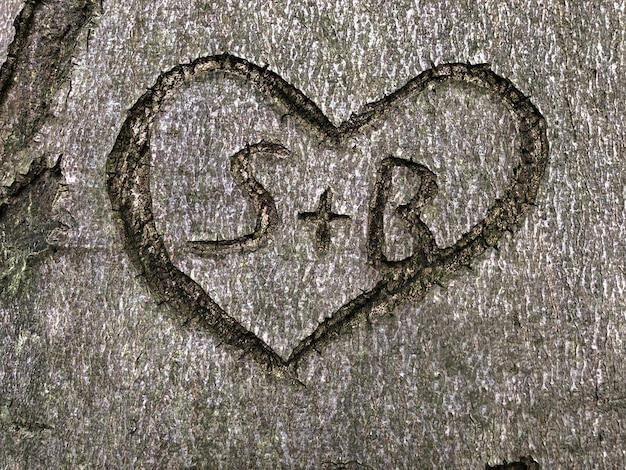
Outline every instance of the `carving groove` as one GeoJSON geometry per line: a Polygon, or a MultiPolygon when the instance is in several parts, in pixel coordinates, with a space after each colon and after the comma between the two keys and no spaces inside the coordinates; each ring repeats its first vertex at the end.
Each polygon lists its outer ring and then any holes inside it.
{"type": "Polygon", "coordinates": [[[508,462],[505,460],[503,464],[493,466],[485,465],[485,470],[540,470],[539,464],[533,458],[529,456],[524,456],[526,457],[521,457],[519,461],[513,462],[508,462]]]}
{"type": "Polygon", "coordinates": [[[298,214],[298,218],[303,221],[313,222],[316,226],[315,235],[316,246],[321,253],[324,253],[328,250],[331,238],[330,231],[330,222],[345,219],[350,219],[349,215],[339,214],[332,212],[332,206],[333,194],[330,188],[327,188],[320,197],[317,209],[312,212],[303,212],[298,214]]]}
{"type": "Polygon", "coordinates": [[[371,312],[387,313],[402,301],[422,299],[429,288],[446,280],[490,247],[494,247],[505,231],[512,231],[532,206],[548,160],[548,146],[545,120],[531,101],[508,80],[492,72],[487,65],[444,64],[425,71],[391,94],[364,107],[362,113],[335,127],[313,102],[272,71],[231,55],[225,54],[200,58],[188,64],[179,65],[160,75],[156,82],[130,109],[107,161],[107,185],[112,207],[120,224],[125,248],[130,258],[144,276],[151,291],[163,301],[168,303],[184,317],[211,331],[224,342],[239,349],[276,373],[294,378],[299,361],[308,353],[340,334],[353,322],[363,319],[371,312]],[[150,190],[150,142],[154,120],[164,101],[175,89],[199,74],[215,72],[229,73],[244,78],[283,107],[285,112],[297,117],[305,126],[319,133],[327,142],[339,145],[364,127],[382,118],[388,109],[436,84],[447,81],[463,82],[498,96],[514,116],[520,139],[519,159],[509,188],[489,209],[484,220],[476,224],[452,246],[440,248],[435,245],[427,228],[420,226],[419,208],[436,190],[432,174],[427,168],[392,159],[383,164],[370,209],[382,213],[386,199],[385,187],[393,165],[403,165],[422,176],[422,185],[417,196],[398,212],[406,221],[415,224],[417,254],[398,263],[386,263],[377,245],[382,239],[377,217],[370,218],[368,253],[373,261],[386,266],[382,278],[372,290],[363,293],[340,308],[298,344],[287,359],[282,358],[259,338],[226,313],[199,285],[172,264],[163,240],[154,223],[150,190]]]}
{"type": "Polygon", "coordinates": [[[437,194],[438,189],[435,179],[435,175],[425,166],[411,161],[393,157],[389,157],[382,160],[378,173],[378,177],[370,203],[367,249],[369,260],[378,270],[405,269],[412,264],[414,270],[419,264],[426,265],[433,261],[438,249],[433,234],[420,217],[421,208],[437,194]],[[400,261],[388,261],[383,252],[385,245],[384,222],[384,210],[387,204],[391,187],[393,171],[394,167],[404,167],[420,177],[420,187],[414,197],[406,204],[396,207],[395,212],[405,221],[414,240],[414,251],[413,255],[400,261]]]}
{"type": "Polygon", "coordinates": [[[256,249],[264,243],[269,235],[274,231],[280,220],[273,198],[267,191],[252,175],[252,169],[249,162],[254,153],[263,153],[280,157],[289,156],[289,151],[281,145],[262,141],[256,144],[248,146],[231,157],[231,173],[234,179],[245,191],[252,201],[254,209],[257,215],[257,221],[255,229],[252,233],[230,240],[198,240],[188,241],[191,251],[195,254],[202,256],[239,251],[251,251],[256,249]]]}

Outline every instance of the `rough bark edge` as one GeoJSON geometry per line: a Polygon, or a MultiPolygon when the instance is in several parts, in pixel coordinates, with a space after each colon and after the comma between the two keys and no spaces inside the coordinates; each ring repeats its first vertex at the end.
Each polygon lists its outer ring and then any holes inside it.
{"type": "MultiPolygon", "coordinates": [[[[79,34],[95,15],[97,2],[90,0],[83,0],[76,2],[59,2],[51,12],[60,13],[53,18],[45,15],[44,6],[52,6],[52,2],[44,0],[28,0],[14,21],[15,36],[8,48],[7,58],[0,69],[0,111],[3,115],[3,122],[1,128],[3,142],[0,146],[5,165],[9,155],[14,155],[27,148],[33,138],[50,116],[50,107],[55,93],[67,78],[70,68],[70,60],[75,50],[79,34]],[[19,92],[23,88],[28,89],[29,102],[25,104],[21,98],[25,93],[19,92]],[[17,111],[25,108],[29,111],[18,116],[17,111]],[[64,22],[58,23],[56,16],[60,17],[64,22]],[[17,102],[11,106],[12,100],[17,102]]],[[[25,173],[16,172],[14,181],[8,186],[0,186],[0,207],[7,202],[7,198],[14,195],[24,186],[29,184],[38,173],[48,170],[43,157],[27,156],[33,160],[25,173]]]]}
{"type": "Polygon", "coordinates": [[[58,191],[62,184],[61,159],[53,167],[41,169],[38,162],[32,166],[25,178],[28,183],[20,185],[4,205],[0,204],[0,273],[0,299],[14,298],[26,291],[34,268],[49,253],[55,250],[49,242],[48,237],[51,232],[64,226],[53,217],[54,200],[58,191]],[[17,219],[21,225],[25,223],[30,227],[35,220],[42,230],[31,230],[28,237],[14,225],[10,228],[12,219],[17,219]],[[36,215],[20,206],[23,201],[37,201],[36,215]],[[33,239],[41,241],[37,246],[32,245],[33,239]]]}
{"type": "MultiPolygon", "coordinates": [[[[50,107],[55,93],[67,78],[70,68],[70,60],[75,50],[80,32],[94,18],[97,3],[92,0],[64,1],[28,0],[14,21],[15,35],[8,49],[7,58],[0,69],[0,111],[3,119],[0,126],[2,165],[12,178],[10,185],[0,185],[0,221],[4,217],[11,205],[18,200],[22,191],[41,180],[52,178],[61,181],[59,158],[55,159],[55,164],[50,168],[45,155],[34,155],[28,148],[36,134],[50,117],[50,107]],[[25,168],[10,168],[10,157],[19,156],[26,163],[25,168]],[[25,103],[24,96],[29,98],[25,103]]],[[[21,252],[6,253],[3,247],[3,258],[6,254],[9,260],[19,259],[22,273],[17,277],[22,277],[48,250],[32,253],[21,252]]],[[[2,279],[10,278],[10,285],[14,284],[15,266],[0,271],[2,279]]],[[[42,190],[55,191],[55,187],[43,185],[42,190]]],[[[3,293],[11,291],[8,287],[3,293]]]]}
{"type": "MultiPolygon", "coordinates": [[[[362,113],[335,127],[317,106],[300,91],[271,71],[229,54],[200,58],[188,64],[182,64],[160,75],[156,82],[131,108],[107,160],[107,186],[113,210],[120,224],[125,248],[130,258],[145,277],[152,292],[188,319],[211,331],[223,342],[242,351],[275,373],[296,377],[298,364],[305,355],[350,328],[354,322],[367,317],[371,312],[386,313],[402,302],[421,300],[431,286],[440,285],[496,243],[506,231],[513,231],[533,204],[548,161],[548,146],[545,120],[537,108],[508,79],[498,76],[486,65],[454,63],[437,66],[420,74],[395,92],[364,107],[362,113]],[[390,108],[438,83],[452,81],[467,83],[499,97],[515,117],[517,130],[520,135],[519,162],[514,170],[512,182],[502,198],[496,200],[483,221],[476,224],[451,247],[433,249],[427,258],[417,256],[384,273],[383,279],[371,290],[353,299],[320,324],[315,331],[300,342],[286,360],[281,357],[259,338],[231,317],[195,282],[172,264],[163,241],[154,223],[150,190],[150,141],[154,120],[164,100],[177,88],[199,73],[224,72],[242,77],[250,82],[260,91],[272,97],[288,113],[299,119],[305,127],[320,134],[329,145],[340,145],[349,137],[381,119],[390,108]]],[[[370,210],[383,210],[374,199],[370,205],[370,210]]]]}

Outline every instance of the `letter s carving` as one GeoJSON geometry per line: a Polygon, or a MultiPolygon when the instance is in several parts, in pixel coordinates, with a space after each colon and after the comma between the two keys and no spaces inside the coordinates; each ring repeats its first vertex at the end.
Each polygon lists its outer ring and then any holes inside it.
{"type": "Polygon", "coordinates": [[[234,154],[231,158],[231,173],[235,181],[246,193],[251,199],[256,215],[256,225],[253,232],[233,239],[223,240],[191,240],[187,241],[190,251],[199,256],[210,256],[217,253],[229,253],[243,251],[254,251],[264,244],[280,223],[280,218],[277,211],[274,199],[270,194],[252,175],[251,157],[259,153],[282,157],[289,156],[289,150],[277,143],[262,141],[248,146],[234,154]]]}

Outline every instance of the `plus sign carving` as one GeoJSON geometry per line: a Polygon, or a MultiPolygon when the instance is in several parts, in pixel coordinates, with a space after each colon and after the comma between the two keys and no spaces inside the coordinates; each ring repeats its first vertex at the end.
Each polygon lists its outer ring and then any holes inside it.
{"type": "Polygon", "coordinates": [[[330,223],[334,221],[351,218],[345,214],[337,214],[332,211],[332,206],[333,194],[330,188],[324,191],[320,197],[317,209],[312,212],[302,212],[298,214],[300,220],[313,222],[316,227],[315,232],[315,239],[317,248],[322,252],[327,252],[331,238],[330,233],[330,223]]]}

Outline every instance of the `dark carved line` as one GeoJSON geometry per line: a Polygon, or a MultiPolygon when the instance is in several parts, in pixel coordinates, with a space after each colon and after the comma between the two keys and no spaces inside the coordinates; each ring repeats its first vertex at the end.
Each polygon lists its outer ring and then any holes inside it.
{"type": "Polygon", "coordinates": [[[11,423],[11,425],[15,431],[24,431],[33,433],[34,432],[42,432],[48,430],[53,430],[54,428],[46,423],[34,422],[28,422],[20,420],[16,420],[11,423]]]}
{"type": "MultiPolygon", "coordinates": [[[[514,183],[504,196],[489,210],[485,220],[477,224],[453,246],[445,249],[437,250],[437,254],[425,265],[423,258],[415,256],[399,270],[394,270],[386,274],[371,292],[363,294],[336,312],[298,345],[289,357],[288,362],[298,362],[308,350],[318,348],[345,324],[351,322],[359,313],[379,307],[387,301],[384,310],[389,311],[396,305],[407,300],[421,300],[431,286],[442,283],[462,267],[466,266],[489,247],[493,247],[505,231],[515,228],[534,200],[541,179],[548,161],[548,147],[545,120],[534,105],[508,80],[498,76],[482,65],[447,64],[425,72],[388,97],[365,107],[365,117],[354,116],[340,127],[350,134],[368,123],[375,117],[382,116],[384,108],[423,90],[428,83],[428,77],[436,77],[438,81],[449,79],[476,84],[499,95],[516,116],[518,130],[522,135],[522,144],[520,148],[520,162],[514,172],[514,183]],[[376,301],[372,293],[377,293],[380,298],[376,301]]],[[[373,198],[369,211],[383,213],[385,200],[373,198]]],[[[376,227],[369,228],[376,231],[376,227]]]]}
{"type": "Polygon", "coordinates": [[[315,232],[315,241],[317,249],[324,254],[329,248],[331,238],[330,231],[330,222],[338,220],[349,220],[351,216],[344,214],[339,214],[332,212],[332,204],[333,194],[330,188],[327,188],[320,197],[317,209],[313,212],[302,212],[297,215],[299,220],[312,222],[317,225],[315,232]]]}
{"type": "Polygon", "coordinates": [[[286,363],[269,346],[231,317],[203,291],[200,286],[172,265],[162,239],[156,229],[152,214],[152,202],[149,190],[149,173],[150,163],[149,130],[161,101],[155,105],[153,100],[158,97],[162,99],[166,96],[159,88],[155,88],[155,93],[148,92],[129,113],[107,162],[108,186],[113,209],[117,213],[123,230],[125,247],[132,261],[145,276],[151,290],[186,318],[212,331],[226,343],[237,347],[272,370],[285,370],[286,363]]]}
{"type": "MultiPolygon", "coordinates": [[[[372,313],[387,313],[402,301],[422,299],[430,287],[444,282],[498,241],[504,232],[513,230],[532,205],[548,160],[548,146],[545,121],[537,109],[510,81],[495,74],[485,65],[445,64],[424,72],[387,97],[365,106],[362,113],[351,118],[338,127],[334,126],[313,102],[274,73],[236,57],[227,54],[201,58],[189,64],[180,65],[161,75],[153,87],[144,94],[131,109],[107,161],[108,189],[113,208],[121,224],[126,250],[133,261],[145,276],[152,291],[160,297],[215,333],[226,343],[242,350],[275,372],[293,374],[303,356],[340,334],[354,322],[372,313]],[[521,140],[518,162],[510,188],[488,211],[486,218],[474,226],[452,247],[437,248],[426,226],[419,226],[419,207],[436,190],[432,176],[426,167],[414,167],[424,178],[425,188],[398,214],[415,225],[417,254],[396,264],[387,265],[381,281],[370,291],[362,294],[336,311],[296,346],[288,359],[284,360],[260,339],[224,312],[198,284],[173,266],[153,220],[149,180],[150,159],[149,148],[152,125],[162,103],[174,89],[198,73],[227,72],[247,79],[261,91],[272,97],[290,114],[296,117],[307,127],[318,131],[329,143],[340,145],[346,138],[383,117],[387,109],[435,84],[446,81],[464,82],[499,96],[513,114],[521,140]]],[[[391,173],[383,168],[376,191],[370,203],[370,211],[383,211],[391,173]]],[[[383,238],[376,218],[370,218],[368,253],[371,258],[380,258],[380,253],[373,246],[383,238]]],[[[387,163],[411,167],[410,163],[393,160],[387,163]]]]}
{"type": "Polygon", "coordinates": [[[438,250],[433,235],[428,227],[421,219],[421,208],[436,195],[438,188],[435,181],[435,175],[423,165],[407,160],[393,157],[389,157],[382,160],[378,173],[378,176],[369,205],[370,209],[368,224],[368,232],[367,249],[369,262],[382,271],[405,268],[408,263],[415,263],[417,257],[423,265],[431,264],[438,250]],[[391,188],[393,169],[397,167],[404,167],[420,177],[420,186],[414,197],[407,204],[397,207],[394,212],[402,218],[412,234],[414,242],[414,251],[413,255],[403,260],[389,262],[383,252],[385,245],[384,222],[384,211],[388,201],[391,188]]]}
{"type": "Polygon", "coordinates": [[[273,199],[269,193],[253,176],[250,160],[253,154],[260,153],[281,157],[287,156],[289,152],[284,146],[268,142],[262,141],[248,146],[231,157],[231,173],[234,179],[244,190],[252,201],[253,206],[257,216],[257,222],[253,232],[234,239],[224,240],[195,240],[186,242],[193,253],[202,256],[206,256],[241,251],[254,251],[267,241],[270,234],[274,232],[279,222],[279,216],[273,199]]]}
{"type": "Polygon", "coordinates": [[[540,470],[539,463],[534,460],[530,455],[526,457],[521,457],[519,461],[513,462],[508,462],[504,461],[504,463],[500,465],[490,466],[487,463],[485,466],[485,470],[540,470]]]}

